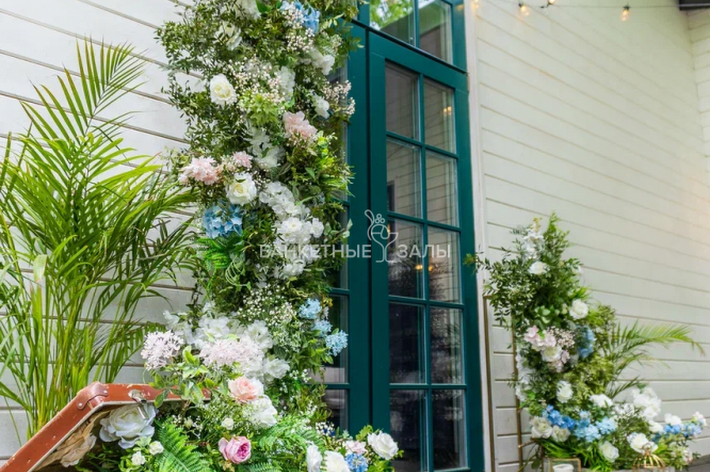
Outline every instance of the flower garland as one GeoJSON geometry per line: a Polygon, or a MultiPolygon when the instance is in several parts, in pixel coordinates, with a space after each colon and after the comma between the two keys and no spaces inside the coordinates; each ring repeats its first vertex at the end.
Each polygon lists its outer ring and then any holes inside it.
{"type": "Polygon", "coordinates": [[[645,388],[638,379],[623,383],[619,376],[627,366],[639,360],[650,360],[642,347],[651,343],[694,342],[687,336],[689,329],[682,327],[641,328],[637,324],[627,329],[620,326],[611,307],[592,303],[588,289],[580,283],[581,265],[578,260],[563,258],[568,245],[567,235],[557,227],[557,218],[553,215],[546,230],[542,232],[539,219],[527,227],[512,231],[517,237],[513,251],[507,251],[501,261],[493,262],[474,257],[469,260],[489,272],[486,293],[500,323],[513,333],[516,369],[512,383],[521,408],[530,413],[531,438],[539,447],[534,466],[544,457],[561,458],[579,457],[584,468],[604,472],[631,468],[644,454],[655,454],[667,465],[684,470],[694,457],[689,448],[689,441],[699,436],[706,424],[705,418],[699,413],[684,422],[677,416],[665,414],[665,426],[655,421],[661,412],[661,401],[651,388],[645,388]]]}
{"type": "Polygon", "coordinates": [[[339,198],[346,194],[351,171],[342,158],[340,132],[354,110],[354,102],[347,97],[351,85],[332,76],[355,45],[346,23],[357,14],[358,3],[348,0],[316,0],[309,2],[270,0],[199,0],[184,9],[180,21],[166,23],[157,33],[169,60],[169,97],[187,119],[190,148],[169,154],[172,176],[195,197],[202,235],[197,242],[196,302],[187,313],[165,313],[166,330],[149,334],[141,353],[157,387],[163,390],[153,406],[129,406],[114,410],[100,421],[101,450],[92,449],[97,438],[86,437],[89,454],[75,453],[61,462],[85,471],[117,467],[121,472],[166,470],[276,472],[285,470],[311,472],[387,472],[401,451],[389,435],[367,427],[354,437],[327,424],[329,413],[323,401],[324,387],[312,379],[347,346],[347,333],[333,326],[328,278],[342,263],[333,249],[344,243],[348,229],[339,223],[343,208],[339,198]],[[184,399],[180,406],[163,402],[171,391],[184,399]],[[196,84],[190,74],[203,77],[196,84]]]}

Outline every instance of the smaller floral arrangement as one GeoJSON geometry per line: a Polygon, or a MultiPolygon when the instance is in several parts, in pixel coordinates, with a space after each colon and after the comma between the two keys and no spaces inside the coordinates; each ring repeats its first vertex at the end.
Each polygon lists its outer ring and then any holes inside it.
{"type": "Polygon", "coordinates": [[[516,355],[513,385],[521,407],[530,415],[531,437],[538,447],[532,461],[536,467],[543,457],[580,459],[584,468],[602,472],[629,469],[646,454],[654,454],[667,465],[680,469],[685,469],[694,457],[689,442],[700,435],[707,422],[699,412],[687,421],[666,413],[663,425],[656,421],[661,413],[661,399],[638,379],[623,381],[622,372],[635,362],[652,360],[644,348],[651,344],[687,343],[699,347],[690,337],[688,327],[634,325],[623,328],[616,319],[612,308],[592,301],[588,290],[580,281],[582,270],[579,260],[563,257],[569,245],[566,234],[557,227],[557,218],[553,215],[546,230],[542,231],[539,219],[527,227],[515,229],[515,249],[506,252],[502,260],[493,262],[473,256],[468,261],[488,271],[486,294],[498,321],[511,331],[516,355]]]}

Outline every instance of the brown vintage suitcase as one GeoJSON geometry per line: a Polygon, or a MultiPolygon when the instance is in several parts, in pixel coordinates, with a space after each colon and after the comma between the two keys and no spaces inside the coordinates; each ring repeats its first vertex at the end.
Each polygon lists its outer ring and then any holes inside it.
{"type": "MultiPolygon", "coordinates": [[[[98,428],[98,419],[112,409],[125,405],[137,403],[152,403],[161,392],[145,384],[104,384],[96,382],[80,391],[74,399],[46,425],[11,457],[6,464],[0,467],[0,472],[20,472],[60,470],[67,470],[58,463],[59,458],[51,456],[55,451],[72,438],[73,434],[83,427],[98,428]]],[[[171,395],[165,401],[178,401],[179,397],[171,395]]]]}

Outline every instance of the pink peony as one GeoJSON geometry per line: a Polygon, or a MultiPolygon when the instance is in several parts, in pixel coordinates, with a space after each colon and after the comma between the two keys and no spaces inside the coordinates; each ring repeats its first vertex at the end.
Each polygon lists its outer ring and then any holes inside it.
{"type": "Polygon", "coordinates": [[[256,399],[264,393],[263,384],[258,380],[254,379],[250,379],[244,376],[228,382],[228,387],[233,397],[237,402],[244,403],[248,403],[256,399]]]}
{"type": "Polygon", "coordinates": [[[248,460],[251,455],[251,444],[248,438],[240,436],[229,440],[223,438],[219,440],[218,447],[225,460],[229,461],[236,464],[239,464],[248,460]]]}
{"type": "Polygon", "coordinates": [[[305,139],[310,139],[316,135],[317,129],[309,123],[305,117],[304,113],[300,111],[296,113],[285,112],[283,116],[284,125],[287,133],[290,137],[295,137],[299,136],[305,139]]]}
{"type": "Polygon", "coordinates": [[[232,156],[232,160],[235,165],[240,166],[246,168],[251,168],[251,164],[252,156],[251,156],[245,152],[237,152],[232,156]]]}
{"type": "Polygon", "coordinates": [[[183,182],[190,178],[203,183],[206,185],[213,185],[219,181],[219,174],[218,169],[214,166],[215,160],[210,157],[204,157],[202,158],[193,158],[189,165],[185,166],[183,169],[179,180],[183,182]]]}

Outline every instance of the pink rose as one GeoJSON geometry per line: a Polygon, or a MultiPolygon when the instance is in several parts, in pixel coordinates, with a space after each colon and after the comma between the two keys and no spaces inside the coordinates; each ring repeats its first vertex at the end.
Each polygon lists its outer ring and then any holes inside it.
{"type": "Polygon", "coordinates": [[[311,139],[317,133],[317,129],[311,125],[305,117],[304,113],[300,111],[296,113],[285,112],[283,116],[283,119],[286,132],[290,137],[299,136],[305,139],[311,139]]]}
{"type": "Polygon", "coordinates": [[[251,444],[248,438],[240,436],[229,440],[221,438],[218,444],[219,450],[222,454],[225,460],[229,461],[236,464],[239,464],[249,459],[251,455],[251,444]]]}
{"type": "Polygon", "coordinates": [[[228,387],[232,395],[237,402],[244,403],[248,403],[260,397],[264,392],[263,384],[258,379],[251,379],[243,376],[228,382],[228,387]]]}
{"type": "Polygon", "coordinates": [[[193,158],[189,164],[183,168],[179,179],[181,182],[186,182],[189,177],[206,185],[213,185],[219,181],[219,174],[218,169],[214,166],[215,160],[210,157],[205,157],[203,158],[193,158]]]}

